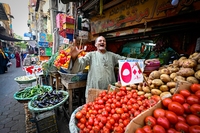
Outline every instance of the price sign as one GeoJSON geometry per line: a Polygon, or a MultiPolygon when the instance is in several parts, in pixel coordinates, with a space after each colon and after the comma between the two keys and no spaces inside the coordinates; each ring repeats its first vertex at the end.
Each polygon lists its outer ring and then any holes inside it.
{"type": "Polygon", "coordinates": [[[138,59],[134,60],[119,60],[119,73],[120,79],[122,86],[131,85],[129,84],[139,83],[143,82],[143,77],[142,73],[144,70],[144,60],[142,59],[138,59]],[[141,69],[141,72],[140,70],[136,64],[137,63],[138,63],[141,69]]]}

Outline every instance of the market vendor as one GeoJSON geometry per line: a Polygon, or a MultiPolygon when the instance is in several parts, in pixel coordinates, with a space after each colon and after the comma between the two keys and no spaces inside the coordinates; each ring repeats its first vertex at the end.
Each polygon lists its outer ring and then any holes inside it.
{"type": "Polygon", "coordinates": [[[118,60],[124,60],[128,57],[121,56],[112,52],[107,51],[106,48],[106,39],[102,36],[98,36],[95,41],[95,45],[97,49],[97,51],[88,52],[84,57],[78,58],[77,58],[79,53],[83,51],[83,49],[78,49],[76,46],[76,42],[71,48],[71,53],[70,51],[72,61],[73,63],[71,72],[73,73],[77,73],[82,71],[86,68],[85,67],[89,65],[88,75],[87,80],[86,90],[85,95],[87,100],[88,90],[88,89],[93,88],[100,89],[104,89],[106,90],[109,84],[112,83],[116,82],[115,72],[114,71],[114,67],[118,64],[118,60]]]}

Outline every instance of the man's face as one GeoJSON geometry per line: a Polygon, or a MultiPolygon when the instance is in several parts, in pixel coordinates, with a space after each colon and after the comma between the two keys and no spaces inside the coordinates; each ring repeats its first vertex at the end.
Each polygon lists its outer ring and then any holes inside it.
{"type": "Polygon", "coordinates": [[[96,46],[98,51],[105,51],[106,49],[106,41],[104,37],[98,37],[96,41],[95,46],[96,46]]]}

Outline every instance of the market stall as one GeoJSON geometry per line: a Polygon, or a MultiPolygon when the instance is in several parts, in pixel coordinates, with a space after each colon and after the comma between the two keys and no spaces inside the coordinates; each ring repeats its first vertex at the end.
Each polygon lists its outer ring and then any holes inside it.
{"type": "MultiPolygon", "coordinates": [[[[71,132],[87,132],[91,131],[104,132],[120,132],[130,133],[134,132],[137,133],[140,131],[161,131],[165,132],[170,131],[187,131],[185,132],[199,131],[199,115],[191,108],[187,107],[192,106],[199,107],[200,103],[199,94],[199,80],[199,76],[198,61],[200,57],[200,53],[194,53],[187,57],[181,57],[177,60],[174,60],[172,64],[161,66],[156,70],[152,70],[152,72],[147,76],[144,77],[147,79],[142,82],[123,85],[123,82],[116,82],[115,85],[114,90],[107,90],[101,91],[97,89],[92,93],[90,93],[89,97],[93,97],[91,101],[90,100],[85,104],[79,107],[72,113],[69,124],[71,132]],[[148,116],[152,116],[157,123],[158,124],[154,125],[146,120],[148,116]],[[161,110],[167,114],[160,118],[156,113],[161,110]],[[190,121],[192,117],[198,120],[193,123],[190,121]],[[169,111],[173,112],[173,121],[170,114],[168,116],[169,111]],[[174,117],[178,121],[174,121],[174,117]],[[180,126],[184,124],[184,127],[180,126]],[[165,104],[169,104],[168,106],[165,104]],[[180,120],[184,120],[184,122],[180,120]]],[[[121,80],[125,80],[122,77],[121,80]]]]}

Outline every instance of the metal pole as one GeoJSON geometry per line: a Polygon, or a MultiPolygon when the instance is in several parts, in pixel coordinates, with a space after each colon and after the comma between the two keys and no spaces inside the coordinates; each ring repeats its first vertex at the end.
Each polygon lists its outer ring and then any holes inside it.
{"type": "Polygon", "coordinates": [[[57,0],[49,0],[50,13],[51,27],[51,33],[53,36],[53,45],[52,54],[55,54],[57,52],[59,44],[59,43],[58,39],[59,41],[58,31],[56,25],[56,17],[58,9],[58,4],[57,0]]]}

